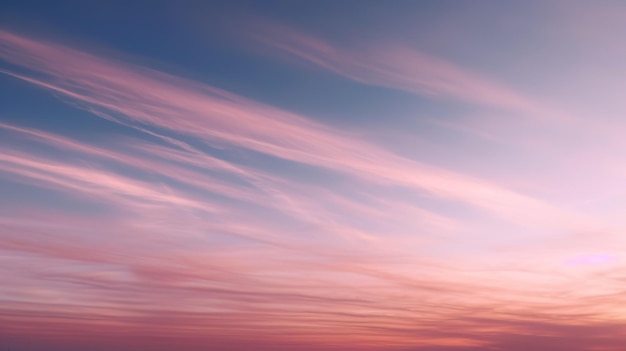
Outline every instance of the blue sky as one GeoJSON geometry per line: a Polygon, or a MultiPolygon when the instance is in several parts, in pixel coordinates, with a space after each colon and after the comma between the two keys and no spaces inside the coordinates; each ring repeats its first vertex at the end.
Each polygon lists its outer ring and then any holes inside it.
{"type": "Polygon", "coordinates": [[[626,336],[623,279],[626,257],[625,227],[624,106],[626,6],[616,1],[339,1],[3,1],[0,16],[0,273],[7,283],[0,286],[1,345],[17,350],[158,350],[184,347],[189,350],[348,350],[413,351],[620,350],[626,336]]]}

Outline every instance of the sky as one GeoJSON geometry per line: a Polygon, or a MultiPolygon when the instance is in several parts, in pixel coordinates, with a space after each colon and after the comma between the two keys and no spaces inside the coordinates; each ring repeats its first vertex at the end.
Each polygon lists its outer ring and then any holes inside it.
{"type": "Polygon", "coordinates": [[[626,172],[626,3],[620,1],[248,0],[124,0],[2,0],[0,10],[0,348],[16,351],[149,350],[302,351],[613,351],[622,350],[626,342],[626,172]]]}

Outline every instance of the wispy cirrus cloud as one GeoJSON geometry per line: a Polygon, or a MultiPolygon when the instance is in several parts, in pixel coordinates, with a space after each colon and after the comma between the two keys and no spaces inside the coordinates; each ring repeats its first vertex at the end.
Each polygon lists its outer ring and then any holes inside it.
{"type": "Polygon", "coordinates": [[[462,101],[482,106],[512,111],[532,120],[542,120],[546,122],[572,122],[572,117],[534,97],[530,97],[493,79],[464,68],[448,60],[421,51],[405,43],[376,43],[355,39],[355,44],[349,45],[333,43],[302,31],[267,20],[257,19],[244,25],[240,32],[249,45],[266,54],[281,59],[300,61],[365,84],[391,88],[438,99],[462,101]]]}
{"type": "Polygon", "coordinates": [[[123,119],[196,137],[209,144],[229,145],[254,151],[290,161],[328,169],[382,185],[389,184],[404,186],[452,200],[461,201],[503,215],[536,217],[535,213],[552,217],[568,217],[547,204],[486,182],[397,156],[377,146],[355,138],[303,117],[254,102],[214,88],[203,86],[160,73],[145,70],[133,71],[127,66],[111,63],[99,58],[70,49],[34,41],[8,33],[3,33],[3,58],[49,76],[50,80],[16,76],[98,108],[121,114],[123,119]]]}

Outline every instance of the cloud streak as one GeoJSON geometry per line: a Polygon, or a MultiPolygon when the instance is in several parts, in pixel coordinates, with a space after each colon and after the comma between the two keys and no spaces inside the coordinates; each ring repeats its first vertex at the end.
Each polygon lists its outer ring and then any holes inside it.
{"type": "Polygon", "coordinates": [[[517,112],[534,120],[543,120],[547,122],[571,122],[571,117],[539,101],[493,80],[465,69],[449,61],[418,50],[408,45],[399,43],[369,43],[356,40],[358,44],[340,46],[303,32],[271,21],[257,19],[243,26],[242,36],[253,47],[267,55],[283,59],[301,61],[361,83],[400,90],[427,97],[460,101],[503,110],[517,112]]]}

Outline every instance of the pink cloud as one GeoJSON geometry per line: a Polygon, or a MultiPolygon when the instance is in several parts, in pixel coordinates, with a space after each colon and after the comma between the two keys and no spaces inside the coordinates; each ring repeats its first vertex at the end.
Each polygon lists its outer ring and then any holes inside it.
{"type": "Polygon", "coordinates": [[[534,120],[542,120],[550,122],[571,122],[572,118],[562,111],[550,106],[536,98],[532,98],[492,79],[463,68],[449,61],[418,50],[405,44],[397,43],[366,43],[356,38],[353,45],[336,45],[298,30],[268,21],[258,19],[245,26],[243,36],[251,41],[251,45],[268,55],[286,59],[302,61],[362,83],[406,91],[411,93],[443,99],[452,99],[492,107],[520,112],[534,120]]]}

